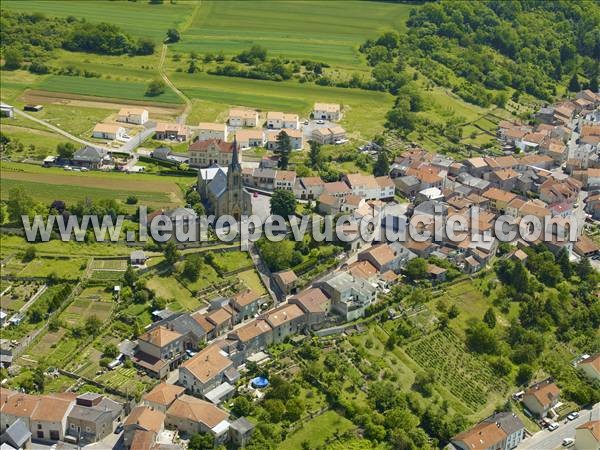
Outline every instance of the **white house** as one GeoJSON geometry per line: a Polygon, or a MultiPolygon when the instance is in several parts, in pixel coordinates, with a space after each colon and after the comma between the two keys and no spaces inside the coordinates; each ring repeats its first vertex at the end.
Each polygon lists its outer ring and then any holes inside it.
{"type": "Polygon", "coordinates": [[[297,114],[288,114],[281,112],[267,112],[267,128],[272,129],[279,129],[284,128],[295,129],[295,130],[299,129],[299,119],[297,114]]]}
{"type": "Polygon", "coordinates": [[[376,178],[371,175],[366,175],[356,173],[358,174],[347,174],[343,176],[343,180],[350,186],[353,195],[355,195],[366,200],[377,200],[386,198],[390,198],[394,196],[395,185],[389,177],[380,177],[376,178]]]}
{"type": "Polygon", "coordinates": [[[346,133],[344,129],[340,126],[336,126],[328,128],[327,127],[316,129],[312,132],[312,139],[321,144],[334,144],[346,138],[346,133]]]}
{"type": "Polygon", "coordinates": [[[227,125],[225,124],[205,122],[200,122],[198,128],[198,132],[197,136],[199,141],[204,141],[210,139],[215,139],[225,141],[227,141],[228,133],[227,125]]]}
{"type": "Polygon", "coordinates": [[[320,120],[327,120],[335,122],[340,120],[342,115],[341,112],[341,108],[339,104],[321,103],[315,103],[313,111],[313,118],[320,120]]]}
{"type": "Polygon", "coordinates": [[[239,127],[258,127],[259,117],[258,112],[254,110],[241,109],[237,108],[232,108],[229,112],[228,122],[230,126],[239,127]]]}
{"type": "Polygon", "coordinates": [[[148,111],[144,109],[138,108],[122,108],[118,113],[118,121],[121,122],[130,123],[139,125],[143,125],[149,120],[148,111]]]}
{"type": "Polygon", "coordinates": [[[235,133],[236,139],[239,146],[243,148],[252,147],[261,147],[265,145],[265,140],[264,133],[262,129],[250,129],[246,130],[240,130],[235,133]]]}
{"type": "Polygon", "coordinates": [[[112,124],[98,123],[94,128],[92,134],[94,138],[114,140],[117,139],[122,139],[126,132],[125,128],[121,127],[120,125],[112,124]]]}
{"type": "Polygon", "coordinates": [[[303,138],[303,134],[301,130],[291,129],[283,129],[279,130],[268,130],[266,134],[267,136],[266,145],[269,150],[277,150],[277,137],[281,132],[285,132],[289,136],[292,150],[301,150],[303,146],[304,142],[303,138]]]}

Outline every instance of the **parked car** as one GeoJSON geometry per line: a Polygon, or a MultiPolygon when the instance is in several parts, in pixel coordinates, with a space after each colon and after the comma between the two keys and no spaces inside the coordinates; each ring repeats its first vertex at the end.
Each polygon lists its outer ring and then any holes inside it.
{"type": "Polygon", "coordinates": [[[565,447],[571,447],[573,446],[575,441],[574,440],[573,438],[565,438],[562,443],[562,446],[565,447]]]}
{"type": "Polygon", "coordinates": [[[553,423],[548,426],[548,430],[551,431],[555,431],[559,426],[559,424],[555,422],[553,423]]]}
{"type": "Polygon", "coordinates": [[[326,124],[325,123],[325,121],[323,120],[317,120],[316,123],[320,125],[326,124]]]}
{"type": "Polygon", "coordinates": [[[114,434],[119,434],[123,431],[124,427],[122,423],[119,423],[115,429],[114,434]]]}
{"type": "Polygon", "coordinates": [[[573,412],[568,415],[567,414],[567,419],[570,421],[574,420],[579,417],[579,413],[577,412],[573,412]]]}

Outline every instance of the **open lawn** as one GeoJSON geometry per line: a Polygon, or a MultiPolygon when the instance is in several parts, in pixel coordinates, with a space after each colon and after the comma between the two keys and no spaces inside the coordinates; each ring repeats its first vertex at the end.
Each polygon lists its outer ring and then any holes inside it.
{"type": "Polygon", "coordinates": [[[64,201],[68,204],[89,198],[96,200],[105,199],[116,199],[124,202],[129,195],[136,195],[140,204],[155,207],[173,207],[182,204],[182,193],[178,183],[187,184],[194,180],[190,177],[173,177],[145,174],[129,174],[113,172],[69,172],[56,168],[44,168],[28,164],[4,163],[0,169],[0,173],[2,180],[2,191],[1,196],[3,200],[7,199],[11,188],[17,186],[23,186],[28,193],[36,200],[48,203],[59,199],[64,201]]]}
{"type": "Polygon", "coordinates": [[[26,277],[30,276],[45,277],[55,274],[62,279],[76,279],[81,275],[87,264],[87,259],[80,258],[62,259],[37,258],[28,263],[26,267],[19,273],[19,276],[26,277]]]}
{"type": "Polygon", "coordinates": [[[54,133],[20,126],[8,125],[5,120],[2,124],[2,132],[13,142],[19,141],[23,145],[23,149],[9,152],[6,149],[5,154],[13,159],[26,158],[31,158],[41,160],[46,156],[55,153],[57,145],[68,140],[64,137],[54,133]]]}
{"type": "Polygon", "coordinates": [[[277,447],[282,450],[300,450],[304,448],[317,448],[322,445],[336,433],[342,434],[355,428],[354,424],[350,421],[334,411],[330,410],[306,422],[302,428],[291,434],[277,447]],[[305,447],[305,442],[309,445],[305,447]]]}
{"type": "Polygon", "coordinates": [[[177,51],[202,53],[223,51],[229,57],[254,44],[261,44],[272,54],[288,58],[307,59],[341,67],[354,67],[362,64],[363,60],[358,51],[358,46],[369,37],[375,37],[385,30],[402,28],[412,6],[380,2],[280,1],[275,8],[271,2],[253,1],[231,1],[227,2],[203,1],[199,11],[191,25],[183,35],[181,41],[174,46],[177,51]]]}
{"type": "Polygon", "coordinates": [[[257,270],[252,269],[247,271],[241,272],[235,275],[234,278],[241,281],[246,287],[253,291],[262,294],[260,295],[266,294],[266,291],[259,276],[256,271],[257,270]]]}
{"type": "Polygon", "coordinates": [[[157,296],[165,299],[168,303],[175,302],[180,305],[183,309],[190,311],[194,311],[200,308],[204,304],[192,296],[189,290],[184,287],[177,279],[172,276],[158,276],[158,275],[149,279],[146,286],[151,289],[157,296]]]}
{"type": "Polygon", "coordinates": [[[123,270],[123,271],[127,269],[127,259],[94,259],[91,265],[92,269],[117,270],[123,270]]]}

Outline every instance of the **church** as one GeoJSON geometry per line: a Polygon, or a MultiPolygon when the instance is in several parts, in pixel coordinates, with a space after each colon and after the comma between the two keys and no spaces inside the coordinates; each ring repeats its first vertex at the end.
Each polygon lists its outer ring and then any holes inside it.
{"type": "Polygon", "coordinates": [[[197,189],[208,215],[214,215],[217,219],[224,215],[228,215],[233,216],[238,221],[242,215],[248,216],[252,215],[252,206],[250,193],[243,188],[242,177],[242,170],[238,153],[239,149],[235,136],[232,145],[231,160],[227,168],[214,165],[206,169],[199,169],[197,189]]]}

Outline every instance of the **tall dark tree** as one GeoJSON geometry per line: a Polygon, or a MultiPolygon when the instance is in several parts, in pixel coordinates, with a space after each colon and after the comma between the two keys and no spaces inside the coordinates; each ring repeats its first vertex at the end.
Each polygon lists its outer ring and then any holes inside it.
{"type": "Polygon", "coordinates": [[[319,142],[311,140],[309,143],[310,147],[309,155],[310,163],[311,167],[315,169],[319,168],[322,163],[321,149],[321,145],[319,142]]]}
{"type": "Polygon", "coordinates": [[[165,262],[170,266],[174,265],[177,261],[179,257],[179,253],[178,253],[176,244],[172,241],[169,241],[166,245],[164,249],[164,252],[165,262]]]}
{"type": "Polygon", "coordinates": [[[563,247],[557,256],[557,262],[564,277],[567,280],[572,276],[573,272],[573,268],[571,263],[569,259],[568,251],[563,247]]]}
{"type": "Polygon", "coordinates": [[[381,176],[385,176],[389,174],[390,166],[387,151],[381,148],[378,154],[377,160],[373,168],[373,174],[377,177],[381,176]]]}
{"type": "Polygon", "coordinates": [[[296,199],[292,191],[285,190],[281,189],[276,189],[273,193],[270,200],[271,214],[281,216],[285,218],[295,213],[296,203],[296,199]]]}
{"type": "Polygon", "coordinates": [[[579,81],[578,78],[577,73],[573,73],[568,85],[568,90],[571,92],[578,92],[581,90],[581,86],[579,81]]]}
{"type": "Polygon", "coordinates": [[[174,43],[179,41],[180,39],[180,34],[177,29],[172,28],[167,30],[167,41],[170,43],[174,43]]]}
{"type": "Polygon", "coordinates": [[[280,156],[279,157],[278,167],[282,169],[287,169],[289,161],[290,154],[292,150],[291,140],[289,136],[285,131],[281,131],[277,136],[277,150],[280,156]]]}
{"type": "Polygon", "coordinates": [[[489,328],[495,328],[497,321],[495,313],[492,307],[490,307],[485,313],[483,317],[483,320],[489,328]]]}

